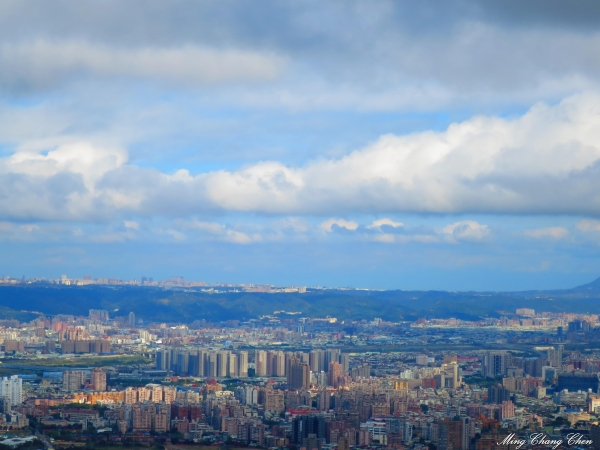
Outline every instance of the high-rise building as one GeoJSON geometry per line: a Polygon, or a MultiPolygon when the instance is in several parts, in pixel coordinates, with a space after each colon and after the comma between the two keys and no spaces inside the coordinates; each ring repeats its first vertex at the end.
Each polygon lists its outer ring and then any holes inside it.
{"type": "Polygon", "coordinates": [[[266,361],[266,368],[267,366],[266,372],[268,376],[273,376],[275,373],[275,352],[273,351],[269,351],[267,352],[266,361]]]}
{"type": "Polygon", "coordinates": [[[125,404],[132,404],[137,403],[138,399],[138,390],[131,387],[127,387],[125,391],[125,404]]]}
{"type": "Polygon", "coordinates": [[[17,376],[18,375],[14,375],[10,377],[3,377],[0,381],[0,396],[10,401],[10,405],[18,405],[22,403],[22,379],[17,376]]]}
{"type": "Polygon", "coordinates": [[[511,364],[511,357],[510,353],[503,351],[489,351],[483,356],[482,367],[482,376],[487,377],[493,378],[498,376],[502,376],[505,374],[506,370],[511,364]]]}
{"type": "MultiPolygon", "coordinates": [[[[317,414],[312,414],[308,415],[300,416],[294,418],[292,422],[292,442],[302,445],[306,438],[310,436],[314,436],[316,442],[316,439],[320,440],[326,438],[326,432],[327,424],[325,415],[317,414]]],[[[307,446],[306,448],[318,448],[318,446],[316,447],[307,446]]]]}
{"type": "Polygon", "coordinates": [[[309,359],[310,369],[313,373],[320,373],[321,371],[325,371],[325,354],[324,350],[315,349],[310,351],[309,355],[309,359]]]}
{"type": "Polygon", "coordinates": [[[170,429],[170,415],[171,409],[169,405],[165,404],[142,404],[138,403],[133,405],[132,410],[132,427],[134,431],[144,431],[165,432],[170,429]]]}
{"type": "Polygon", "coordinates": [[[462,420],[455,418],[448,423],[448,442],[452,447],[454,449],[459,449],[464,450],[463,445],[463,424],[462,420]]]}
{"type": "Polygon", "coordinates": [[[267,352],[262,350],[257,350],[255,354],[255,375],[261,377],[267,376],[267,352]]]}
{"type": "Polygon", "coordinates": [[[340,355],[340,362],[342,365],[343,374],[348,376],[349,372],[350,356],[350,355],[344,353],[340,355]]]}
{"type": "Polygon", "coordinates": [[[246,351],[241,351],[240,353],[239,351],[238,364],[238,376],[242,378],[246,378],[248,375],[248,352],[246,351]]]}
{"type": "Polygon", "coordinates": [[[128,317],[128,321],[129,325],[133,327],[134,326],[136,325],[136,318],[134,313],[132,312],[130,312],[128,317]]]}
{"type": "Polygon", "coordinates": [[[597,394],[600,383],[598,374],[577,374],[563,373],[558,376],[557,390],[561,391],[566,389],[570,392],[584,391],[585,392],[590,389],[597,394]]]}
{"type": "Polygon", "coordinates": [[[171,370],[171,352],[166,349],[158,349],[156,352],[156,370],[171,370]]]}
{"type": "Polygon", "coordinates": [[[568,323],[568,332],[585,332],[590,330],[590,323],[584,320],[575,320],[573,321],[568,323]]]}
{"type": "Polygon", "coordinates": [[[204,365],[205,371],[204,375],[212,378],[217,377],[217,354],[214,352],[209,352],[205,354],[205,361],[204,365]]]}
{"type": "Polygon", "coordinates": [[[99,368],[95,368],[91,370],[90,379],[93,390],[98,391],[107,391],[107,372],[99,368]]]}
{"type": "Polygon", "coordinates": [[[562,367],[563,351],[564,345],[558,345],[558,347],[539,347],[535,348],[546,352],[546,358],[550,366],[557,367],[562,367]]]}
{"type": "Polygon", "coordinates": [[[81,388],[85,381],[85,372],[81,371],[65,371],[63,374],[63,389],[69,391],[77,391],[81,388]]]}
{"type": "Polygon", "coordinates": [[[185,351],[182,351],[178,353],[177,358],[177,367],[176,372],[180,375],[188,375],[189,373],[189,352],[185,351]]]}
{"type": "Polygon", "coordinates": [[[234,354],[235,353],[231,353],[228,355],[229,361],[228,359],[228,364],[227,375],[231,377],[238,377],[239,375],[238,355],[234,354]]]}
{"type": "Polygon", "coordinates": [[[339,360],[341,352],[339,349],[328,349],[325,351],[324,366],[324,371],[328,371],[330,361],[331,362],[339,362],[339,360]]]}
{"type": "Polygon", "coordinates": [[[442,370],[444,374],[445,386],[440,386],[442,387],[453,388],[457,388],[461,385],[462,381],[459,373],[459,369],[458,364],[454,362],[449,364],[442,364],[442,370]]]}
{"type": "Polygon", "coordinates": [[[503,401],[500,405],[498,411],[498,419],[501,421],[505,419],[512,418],[515,416],[515,406],[513,402],[511,401],[503,401]]]}
{"type": "Polygon", "coordinates": [[[340,379],[343,375],[342,365],[339,363],[334,361],[330,361],[328,369],[328,384],[333,387],[337,389],[340,383],[340,379]]]}
{"type": "Polygon", "coordinates": [[[221,351],[217,352],[217,372],[216,376],[219,377],[223,377],[227,376],[228,372],[229,352],[227,351],[221,351]]]}
{"type": "Polygon", "coordinates": [[[280,390],[276,390],[270,389],[265,392],[265,410],[280,413],[285,410],[284,403],[284,393],[280,390]]]}
{"type": "Polygon", "coordinates": [[[330,392],[326,389],[320,389],[317,395],[317,408],[322,411],[326,411],[329,410],[331,401],[331,397],[330,392]]]}
{"type": "Polygon", "coordinates": [[[495,386],[488,387],[488,400],[487,398],[488,403],[501,405],[505,401],[510,401],[510,390],[500,385],[495,386]]]}
{"type": "Polygon", "coordinates": [[[286,375],[285,370],[286,369],[285,364],[285,355],[283,351],[275,351],[273,359],[273,376],[282,377],[286,375]]]}
{"type": "Polygon", "coordinates": [[[162,385],[148,385],[151,386],[151,401],[154,403],[160,403],[164,401],[164,390],[162,385]]]}
{"type": "Polygon", "coordinates": [[[190,353],[189,351],[188,373],[193,376],[201,376],[204,374],[201,374],[200,369],[200,363],[199,352],[197,351],[191,351],[190,353]]]}
{"type": "Polygon", "coordinates": [[[299,362],[298,359],[291,364],[290,370],[290,374],[288,377],[289,389],[308,389],[310,386],[310,372],[308,363],[299,362]]]}

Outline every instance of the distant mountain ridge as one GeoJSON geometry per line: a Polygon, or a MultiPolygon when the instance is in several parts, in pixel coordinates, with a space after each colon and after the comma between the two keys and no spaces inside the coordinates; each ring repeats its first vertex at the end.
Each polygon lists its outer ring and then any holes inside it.
{"type": "Polygon", "coordinates": [[[577,292],[588,292],[600,294],[600,278],[598,278],[593,281],[589,283],[570,289],[570,291],[577,292]]]}
{"type": "Polygon", "coordinates": [[[538,311],[600,314],[600,278],[590,283],[570,289],[550,291],[498,292],[401,291],[325,290],[309,289],[306,294],[290,293],[236,293],[212,294],[198,291],[177,289],[164,289],[151,287],[105,286],[18,285],[0,286],[0,317],[30,320],[39,312],[50,315],[60,314],[87,315],[90,309],[107,309],[112,316],[120,315],[125,316],[131,311],[144,320],[156,322],[176,322],[189,323],[195,320],[220,321],[233,319],[242,321],[272,314],[276,311],[299,311],[306,316],[316,317],[331,316],[343,320],[356,320],[380,317],[394,321],[408,320],[412,321],[421,317],[432,318],[455,318],[469,320],[513,314],[517,308],[528,307],[538,311]]]}

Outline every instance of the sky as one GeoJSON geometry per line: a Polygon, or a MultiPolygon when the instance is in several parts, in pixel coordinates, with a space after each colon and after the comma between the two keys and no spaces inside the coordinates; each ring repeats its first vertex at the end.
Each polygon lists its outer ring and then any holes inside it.
{"type": "Polygon", "coordinates": [[[178,1],[4,1],[0,3],[0,276],[72,277],[165,278],[176,276],[209,282],[366,287],[388,289],[507,290],[569,288],[600,277],[600,2],[579,0],[424,1],[178,1]]]}

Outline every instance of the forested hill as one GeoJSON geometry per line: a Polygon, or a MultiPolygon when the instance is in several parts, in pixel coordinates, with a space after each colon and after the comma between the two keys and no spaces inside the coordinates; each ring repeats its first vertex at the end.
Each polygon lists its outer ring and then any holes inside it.
{"type": "Polygon", "coordinates": [[[488,292],[404,291],[310,290],[306,294],[290,293],[273,294],[259,293],[233,293],[213,294],[190,290],[170,290],[152,287],[29,285],[0,286],[0,317],[23,320],[37,313],[87,315],[90,309],[107,309],[112,316],[126,315],[131,311],[146,321],[185,322],[202,319],[217,321],[233,319],[246,320],[278,311],[296,311],[310,317],[323,317],[328,315],[342,319],[369,319],[380,317],[390,320],[414,320],[420,317],[475,319],[488,316],[493,317],[514,313],[516,308],[529,307],[538,311],[594,313],[600,313],[600,280],[570,290],[496,293],[488,292]]]}

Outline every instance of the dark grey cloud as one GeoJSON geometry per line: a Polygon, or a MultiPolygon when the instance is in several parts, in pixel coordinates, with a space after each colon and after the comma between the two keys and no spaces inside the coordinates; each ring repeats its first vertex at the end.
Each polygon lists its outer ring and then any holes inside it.
{"type": "Polygon", "coordinates": [[[167,4],[140,2],[4,2],[0,7],[0,62],[4,68],[0,88],[6,93],[24,93],[56,88],[71,81],[89,78],[127,79],[134,82],[157,82],[170,89],[200,89],[208,84],[214,101],[283,106],[384,109],[431,108],[469,102],[527,102],[534,98],[556,99],[582,89],[596,88],[600,72],[600,39],[597,3],[581,1],[481,2],[460,0],[451,2],[341,2],[292,2],[174,1],[167,4]],[[242,91],[227,95],[229,87],[216,95],[210,85],[219,80],[243,85],[242,91]],[[261,80],[267,84],[247,85],[251,80],[261,80]]]}
{"type": "Polygon", "coordinates": [[[224,0],[212,0],[200,2],[175,0],[169,3],[134,1],[104,1],[81,3],[66,1],[42,1],[24,2],[9,0],[0,4],[0,36],[11,39],[29,39],[33,37],[89,39],[120,45],[143,45],[154,44],[167,46],[193,42],[209,42],[219,45],[241,44],[303,50],[332,45],[327,40],[338,42],[337,50],[343,49],[343,43],[357,38],[367,44],[376,35],[400,29],[416,35],[424,33],[446,33],[458,24],[467,21],[481,21],[509,26],[521,26],[525,27],[548,26],[559,28],[570,27],[582,32],[600,28],[600,4],[590,0],[561,1],[557,0],[492,0],[483,2],[472,0],[404,2],[339,1],[323,2],[314,1],[288,2],[269,1],[251,2],[224,0]]]}
{"type": "Polygon", "coordinates": [[[569,29],[583,33],[600,29],[600,4],[592,0],[575,0],[571,1],[549,0],[533,0],[529,1],[509,0],[491,0],[479,2],[471,2],[474,10],[485,20],[508,26],[534,27],[539,26],[557,29],[569,29]]]}

